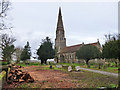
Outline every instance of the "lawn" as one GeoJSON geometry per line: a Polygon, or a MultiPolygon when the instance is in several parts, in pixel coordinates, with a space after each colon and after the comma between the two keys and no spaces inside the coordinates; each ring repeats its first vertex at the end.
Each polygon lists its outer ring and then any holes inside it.
{"type": "MultiPolygon", "coordinates": [[[[88,68],[86,64],[72,63],[74,64],[66,63],[59,63],[56,65],[61,65],[59,64],[64,65],[68,65],[68,66],[72,65],[79,66],[85,68],[97,70],[109,72],[116,73],[118,73],[118,67],[108,67],[105,69],[102,67],[101,69],[95,68],[93,64],[90,65],[90,68],[88,68]]],[[[38,66],[46,66],[44,64],[42,65],[39,63],[31,63],[33,62],[30,63],[27,65],[23,63],[22,64],[18,64],[16,65],[27,66],[33,66],[31,65],[38,66]]],[[[54,69],[56,69],[56,66],[55,68],[53,64],[54,69]]]]}

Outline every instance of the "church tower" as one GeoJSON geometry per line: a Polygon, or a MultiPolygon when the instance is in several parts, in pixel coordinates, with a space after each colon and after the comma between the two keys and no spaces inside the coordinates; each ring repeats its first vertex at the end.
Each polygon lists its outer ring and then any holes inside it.
{"type": "Polygon", "coordinates": [[[66,47],[66,40],[64,32],[64,28],[62,18],[61,8],[59,7],[58,21],[57,23],[56,34],[55,45],[56,53],[59,53],[61,50],[62,49],[65,47],[66,47]]]}

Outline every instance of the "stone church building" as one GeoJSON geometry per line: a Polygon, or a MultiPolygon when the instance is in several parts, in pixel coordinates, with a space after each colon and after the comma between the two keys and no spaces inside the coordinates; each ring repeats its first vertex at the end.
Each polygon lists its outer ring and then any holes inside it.
{"type": "Polygon", "coordinates": [[[76,51],[78,51],[79,50],[81,46],[86,45],[93,45],[97,47],[97,48],[101,50],[101,46],[99,42],[99,39],[97,42],[86,44],[83,43],[81,44],[70,46],[66,46],[66,41],[64,27],[63,23],[62,18],[61,8],[59,8],[58,20],[57,25],[56,32],[55,47],[55,53],[56,51],[55,60],[58,62],[73,63],[77,63],[78,61],[77,57],[76,56],[76,51]]]}

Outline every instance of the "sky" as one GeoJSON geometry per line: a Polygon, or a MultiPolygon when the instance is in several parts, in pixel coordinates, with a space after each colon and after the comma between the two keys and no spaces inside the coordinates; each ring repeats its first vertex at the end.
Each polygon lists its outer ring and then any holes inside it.
{"type": "Polygon", "coordinates": [[[56,29],[58,17],[58,10],[60,5],[62,12],[62,16],[64,27],[66,40],[67,46],[75,45],[77,44],[81,44],[82,42],[87,43],[92,43],[97,42],[97,38],[101,42],[99,43],[104,44],[105,40],[104,35],[107,34],[113,34],[118,33],[118,0],[88,0],[80,0],[78,3],[78,0],[72,1],[74,0],[67,0],[65,3],[63,0],[57,1],[59,0],[50,0],[48,3],[48,0],[21,0],[11,0],[12,2],[11,6],[12,8],[9,12],[9,18],[12,24],[13,28],[12,30],[6,32],[12,35],[17,39],[14,46],[19,47],[17,46],[23,47],[26,45],[27,41],[29,41],[31,48],[33,54],[40,45],[41,41],[41,40],[48,36],[50,37],[54,45],[55,43],[56,29]]]}

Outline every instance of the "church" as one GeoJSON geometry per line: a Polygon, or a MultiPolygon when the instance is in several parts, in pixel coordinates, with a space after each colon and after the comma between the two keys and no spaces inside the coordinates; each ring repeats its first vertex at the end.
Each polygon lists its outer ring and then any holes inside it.
{"type": "Polygon", "coordinates": [[[57,24],[56,32],[55,45],[55,61],[56,59],[57,63],[59,62],[62,63],[60,62],[69,63],[78,63],[79,60],[77,59],[76,55],[76,51],[78,51],[79,50],[81,46],[86,45],[92,45],[96,46],[99,50],[101,50],[101,46],[99,42],[99,39],[97,42],[86,44],[83,43],[81,44],[70,46],[66,46],[66,41],[64,27],[63,23],[62,18],[61,8],[59,7],[58,19],[57,24]]]}

